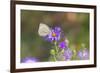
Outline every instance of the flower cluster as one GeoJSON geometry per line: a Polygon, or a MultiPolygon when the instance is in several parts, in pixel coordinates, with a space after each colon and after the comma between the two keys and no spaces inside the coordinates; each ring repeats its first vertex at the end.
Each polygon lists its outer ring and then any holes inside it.
{"type": "MultiPolygon", "coordinates": [[[[53,44],[54,48],[52,48],[50,52],[51,56],[50,57],[50,61],[62,61],[71,60],[74,54],[73,50],[71,50],[68,46],[68,42],[67,38],[66,38],[62,37],[63,32],[62,31],[60,27],[53,27],[55,28],[51,28],[51,32],[46,36],[43,38],[46,39],[48,41],[52,42],[54,45],[53,44]],[[63,38],[65,40],[62,41],[61,39],[63,38]]],[[[77,55],[77,58],[81,59],[79,60],[84,60],[89,58],[89,53],[87,49],[82,49],[84,50],[80,50],[78,51],[76,57],[77,55]]]]}
{"type": "Polygon", "coordinates": [[[79,59],[84,60],[89,59],[89,52],[85,47],[84,50],[79,50],[77,55],[79,59]]]}
{"type": "MultiPolygon", "coordinates": [[[[65,35],[64,34],[64,33],[61,29],[60,27],[53,27],[55,28],[50,28],[50,34],[49,32],[46,36],[42,36],[45,40],[51,42],[49,43],[53,43],[53,45],[50,51],[50,54],[49,61],[62,61],[73,60],[73,56],[74,57],[76,58],[74,59],[85,60],[89,59],[89,50],[86,48],[85,48],[84,44],[83,47],[79,50],[77,51],[75,48],[74,50],[68,46],[69,42],[65,35]]],[[[34,57],[27,57],[25,58],[24,58],[20,61],[23,63],[32,63],[40,61],[36,58],[34,57]]]]}
{"type": "Polygon", "coordinates": [[[45,35],[44,39],[53,43],[54,45],[53,44],[54,48],[52,50],[51,48],[50,55],[51,53],[50,60],[54,61],[58,61],[67,60],[71,59],[73,53],[72,52],[68,47],[68,42],[65,41],[66,39],[62,41],[61,39],[62,37],[61,38],[62,34],[62,31],[60,27],[53,27],[55,28],[51,28],[51,32],[46,36],[45,35]]]}

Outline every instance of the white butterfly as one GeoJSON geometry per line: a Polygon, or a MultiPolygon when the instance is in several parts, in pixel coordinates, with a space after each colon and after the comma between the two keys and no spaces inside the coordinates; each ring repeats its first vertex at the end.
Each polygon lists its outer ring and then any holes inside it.
{"type": "Polygon", "coordinates": [[[51,31],[50,29],[46,24],[40,23],[38,31],[38,34],[43,37],[49,34],[51,31]]]}

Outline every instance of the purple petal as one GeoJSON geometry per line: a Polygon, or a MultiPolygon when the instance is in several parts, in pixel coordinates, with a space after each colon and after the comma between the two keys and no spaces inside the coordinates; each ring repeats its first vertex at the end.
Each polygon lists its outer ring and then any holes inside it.
{"type": "Polygon", "coordinates": [[[55,31],[57,32],[61,32],[61,28],[59,27],[55,27],[55,31]]]}
{"type": "Polygon", "coordinates": [[[78,58],[82,60],[86,60],[89,59],[89,52],[86,48],[85,50],[81,50],[79,51],[77,57],[78,55],[78,58]]]}
{"type": "Polygon", "coordinates": [[[66,60],[70,60],[72,58],[72,54],[73,54],[71,50],[68,48],[68,49],[64,51],[64,55],[66,60]]]}
{"type": "Polygon", "coordinates": [[[21,61],[21,63],[33,63],[38,61],[39,60],[33,57],[25,57],[27,58],[23,58],[21,61]]]}
{"type": "Polygon", "coordinates": [[[58,46],[59,46],[59,48],[63,49],[67,48],[66,42],[62,41],[64,42],[60,42],[58,46]]]}

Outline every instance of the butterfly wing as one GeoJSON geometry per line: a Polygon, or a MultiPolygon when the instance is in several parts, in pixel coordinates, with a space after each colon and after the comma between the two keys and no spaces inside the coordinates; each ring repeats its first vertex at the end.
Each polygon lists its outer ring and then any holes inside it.
{"type": "Polygon", "coordinates": [[[46,24],[40,23],[38,31],[38,34],[43,37],[44,36],[48,35],[51,31],[50,30],[50,29],[46,24]]]}

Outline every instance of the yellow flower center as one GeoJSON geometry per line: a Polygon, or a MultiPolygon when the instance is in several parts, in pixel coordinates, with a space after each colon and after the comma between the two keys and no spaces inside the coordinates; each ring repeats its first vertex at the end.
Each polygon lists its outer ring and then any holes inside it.
{"type": "Polygon", "coordinates": [[[56,37],[56,33],[53,32],[52,35],[54,37],[56,37]]]}

